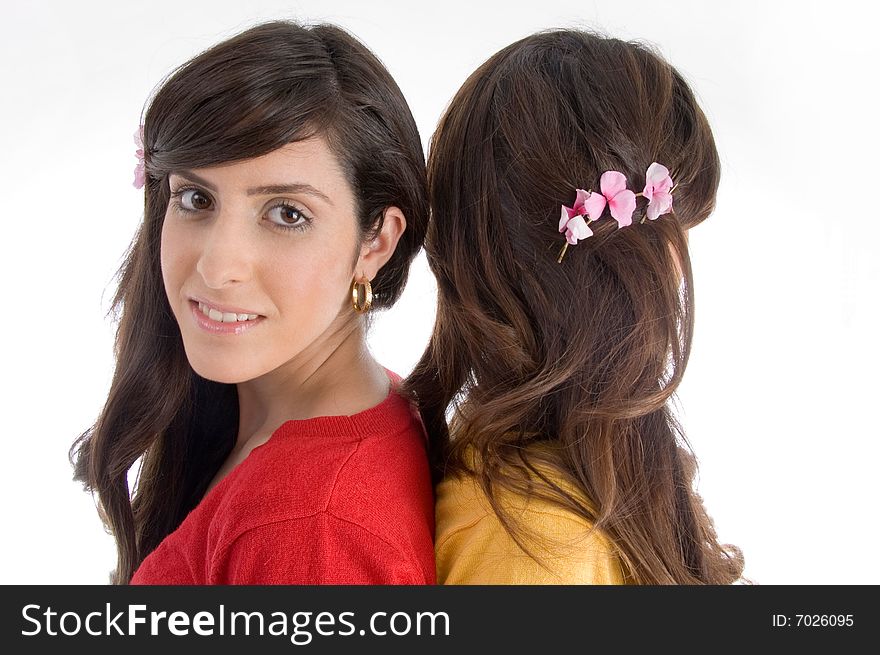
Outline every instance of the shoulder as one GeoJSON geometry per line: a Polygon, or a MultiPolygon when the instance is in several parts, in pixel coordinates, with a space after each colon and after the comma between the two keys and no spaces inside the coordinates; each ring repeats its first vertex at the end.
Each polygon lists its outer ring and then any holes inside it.
{"type": "Polygon", "coordinates": [[[433,540],[433,498],[423,433],[407,402],[393,391],[383,403],[358,415],[284,426],[258,451],[251,452],[254,459],[232,487],[227,488],[217,524],[211,526],[216,569],[220,578],[243,575],[248,579],[260,579],[259,561],[271,561],[278,573],[288,569],[284,579],[297,579],[300,564],[307,564],[312,572],[304,578],[312,583],[422,583],[434,581],[433,540]],[[286,552],[301,563],[290,561],[286,552]]]}
{"type": "Polygon", "coordinates": [[[341,490],[353,491],[370,483],[373,493],[399,493],[402,488],[417,494],[426,490],[430,491],[430,476],[424,431],[413,409],[405,399],[392,391],[384,411],[391,417],[381,427],[372,430],[361,439],[341,470],[335,486],[337,499],[341,490]]]}
{"type": "Polygon", "coordinates": [[[414,510],[421,514],[428,513],[433,524],[433,493],[428,462],[425,432],[414,406],[396,391],[401,378],[389,371],[392,387],[385,401],[367,416],[363,417],[361,438],[336,477],[328,508],[340,517],[364,522],[374,520],[376,512],[394,514],[414,510]],[[372,508],[366,515],[362,508],[372,508]]]}
{"type": "MultiPolygon", "coordinates": [[[[477,479],[471,475],[446,478],[438,485],[436,513],[436,553],[438,581],[447,584],[620,584],[624,582],[620,561],[611,540],[584,518],[548,500],[502,490],[496,492],[497,500],[525,533],[525,545],[534,558],[512,538],[493,510],[477,479]]],[[[555,482],[567,487],[554,473],[544,470],[555,482]]]]}
{"type": "Polygon", "coordinates": [[[355,450],[337,475],[327,509],[336,518],[382,539],[399,552],[400,556],[417,563],[431,583],[434,579],[433,539],[434,533],[434,499],[423,429],[406,400],[394,393],[388,412],[405,414],[406,420],[395,424],[393,428],[374,433],[361,440],[355,450]]]}
{"type": "Polygon", "coordinates": [[[238,534],[214,553],[209,563],[209,584],[422,584],[434,582],[432,572],[426,572],[418,563],[401,552],[399,548],[381,535],[323,510],[313,515],[258,525],[238,534]]]}
{"type": "Polygon", "coordinates": [[[372,408],[351,416],[324,416],[311,419],[289,421],[281,425],[266,443],[254,449],[243,463],[229,475],[229,480],[219,492],[221,507],[218,513],[243,532],[257,524],[308,516],[321,511],[331,511],[343,517],[351,503],[345,500],[359,493],[366,504],[380,502],[384,497],[408,490],[407,498],[423,502],[425,494],[431,492],[424,433],[411,405],[392,388],[385,400],[372,408]]]}

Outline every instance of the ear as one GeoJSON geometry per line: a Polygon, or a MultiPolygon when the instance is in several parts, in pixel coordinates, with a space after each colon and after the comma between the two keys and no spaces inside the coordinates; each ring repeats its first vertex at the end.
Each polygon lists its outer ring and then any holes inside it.
{"type": "Polygon", "coordinates": [[[394,206],[389,206],[384,211],[382,228],[375,238],[364,243],[361,247],[355,270],[356,277],[365,276],[370,280],[374,279],[378,272],[387,262],[395,251],[399,240],[406,228],[406,219],[402,211],[394,206]]]}

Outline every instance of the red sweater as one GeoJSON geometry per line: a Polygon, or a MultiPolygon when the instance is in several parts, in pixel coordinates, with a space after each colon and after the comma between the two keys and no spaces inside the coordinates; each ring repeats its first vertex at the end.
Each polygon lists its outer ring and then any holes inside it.
{"type": "MultiPolygon", "coordinates": [[[[433,549],[434,505],[422,426],[411,406],[393,390],[381,404],[352,416],[329,416],[287,421],[206,494],[175,531],[166,537],[135,571],[131,584],[432,584],[436,581],[433,549]]],[[[391,373],[394,386],[400,378],[391,373]]]]}

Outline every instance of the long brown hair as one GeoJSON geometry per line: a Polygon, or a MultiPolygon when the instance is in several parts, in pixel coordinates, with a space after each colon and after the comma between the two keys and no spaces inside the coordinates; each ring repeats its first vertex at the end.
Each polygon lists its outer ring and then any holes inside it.
{"type": "Polygon", "coordinates": [[[454,97],[432,139],[427,169],[432,218],[425,247],[438,283],[438,314],[430,344],[406,384],[417,398],[432,441],[436,476],[474,471],[500,519],[516,541],[526,548],[526,532],[496,499],[499,489],[542,495],[605,531],[617,545],[628,581],[638,583],[729,583],[739,578],[744,564],[738,548],[721,546],[701,500],[693,488],[695,460],[669,405],[688,362],[693,326],[693,283],[685,231],[704,220],[714,208],[720,165],[711,130],[688,85],[670,65],[645,46],[583,32],[559,30],[531,35],[501,50],[472,74],[454,97]],[[593,223],[594,236],[569,248],[561,264],[556,261],[565,238],[557,231],[561,205],[573,206],[576,188],[595,189],[604,170],[623,171],[632,190],[641,190],[648,166],[656,160],[669,168],[676,184],[674,212],[640,225],[645,203],[641,200],[630,227],[620,230],[611,218],[593,223]],[[580,494],[569,493],[559,480],[574,484],[580,494]],[[476,465],[469,463],[468,450],[476,454],[476,465]]]}
{"type": "Polygon", "coordinates": [[[233,447],[238,427],[237,387],[197,377],[186,359],[180,332],[167,301],[160,269],[160,233],[169,198],[169,174],[176,169],[204,167],[264,155],[286,144],[317,135],[324,136],[341,163],[355,195],[361,235],[365,240],[381,228],[384,209],[394,205],[403,211],[408,224],[392,256],[373,281],[374,307],[388,307],[399,297],[407,278],[409,266],[424,239],[428,216],[423,149],[413,117],[403,95],[381,62],[359,40],[331,25],[304,27],[286,20],[260,24],[218,44],[182,65],[165,81],[150,103],[143,122],[146,177],[144,219],[121,268],[113,308],[119,319],[115,345],[116,369],[106,403],[95,424],[77,439],[70,452],[76,478],[99,497],[99,513],[117,542],[118,565],[111,578],[115,584],[127,583],[143,558],[174,530],[200,500],[212,478],[233,447]],[[127,477],[130,467],[143,456],[135,491],[130,496],[127,477]]]}

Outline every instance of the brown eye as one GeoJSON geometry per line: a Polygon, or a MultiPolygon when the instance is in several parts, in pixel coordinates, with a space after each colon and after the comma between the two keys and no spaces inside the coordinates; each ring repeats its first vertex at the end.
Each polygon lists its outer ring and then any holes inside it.
{"type": "Polygon", "coordinates": [[[209,208],[211,203],[210,199],[200,191],[195,189],[184,190],[180,195],[181,203],[185,209],[198,210],[203,210],[209,208]]]}
{"type": "Polygon", "coordinates": [[[272,207],[269,211],[270,222],[282,228],[297,228],[306,226],[310,219],[301,209],[287,202],[283,202],[272,207]]]}
{"type": "Polygon", "coordinates": [[[283,221],[289,224],[297,223],[300,219],[301,215],[299,211],[289,206],[286,206],[281,209],[281,217],[283,221]]]}

